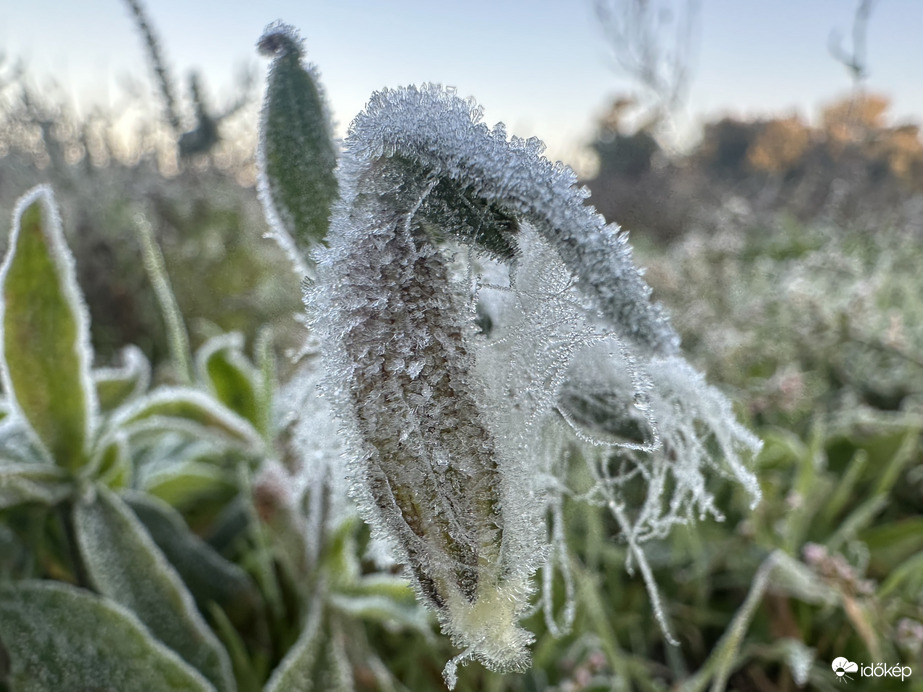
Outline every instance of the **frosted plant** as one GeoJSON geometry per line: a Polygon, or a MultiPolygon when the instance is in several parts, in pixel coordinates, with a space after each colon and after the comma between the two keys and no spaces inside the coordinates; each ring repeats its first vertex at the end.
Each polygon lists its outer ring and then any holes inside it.
{"type": "Polygon", "coordinates": [[[293,28],[280,22],[267,27],[258,44],[261,53],[272,57],[261,120],[261,132],[258,156],[260,171],[259,196],[276,240],[288,254],[300,274],[307,275],[311,271],[309,253],[311,247],[324,239],[328,226],[330,206],[336,196],[337,184],[333,171],[336,161],[331,122],[315,66],[303,62],[303,42],[293,28]]]}
{"type": "Polygon", "coordinates": [[[337,173],[340,198],[333,208],[326,248],[315,247],[316,282],[305,291],[315,330],[321,339],[326,372],[323,389],[345,429],[353,493],[371,526],[395,545],[422,599],[435,610],[445,631],[464,651],[446,667],[446,681],[453,686],[456,663],[474,657],[496,670],[520,670],[528,665],[531,635],[519,625],[533,595],[532,576],[541,565],[546,566],[543,600],[553,631],[566,627],[572,605],[566,605],[562,627],[551,618],[550,573],[561,568],[570,594],[561,526],[565,450],[577,446],[596,480],[586,499],[604,502],[613,513],[653,595],[653,581],[639,544],[699,515],[720,516],[706,487],[705,470],[714,468],[743,482],[756,502],[760,491],[745,462],[760,444],[735,422],[728,402],[680,357],[677,337],[633,262],[626,236],[583,203],[587,195],[569,168],[545,160],[539,140],[508,139],[501,124],[491,130],[480,122],[481,109],[439,86],[379,91],[351,125],[337,173]],[[630,504],[621,489],[639,481],[647,490],[640,507],[630,504]]]}

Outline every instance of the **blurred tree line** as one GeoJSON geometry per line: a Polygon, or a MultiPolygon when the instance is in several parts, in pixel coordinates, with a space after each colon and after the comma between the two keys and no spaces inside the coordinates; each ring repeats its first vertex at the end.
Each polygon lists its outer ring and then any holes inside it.
{"type": "MultiPolygon", "coordinates": [[[[705,123],[700,141],[686,153],[673,156],[663,148],[651,126],[626,133],[625,120],[633,105],[630,99],[618,98],[600,121],[592,147],[599,160],[598,172],[588,183],[594,205],[609,218],[634,231],[666,242],[676,237],[693,222],[708,223],[702,213],[733,198],[758,216],[785,212],[802,221],[824,218],[838,224],[852,226],[862,214],[912,214],[923,198],[923,145],[918,124],[909,122],[890,124],[888,97],[872,93],[857,93],[825,106],[816,125],[796,114],[748,120],[725,117],[705,123]]],[[[909,218],[887,219],[903,226],[909,218]]]]}

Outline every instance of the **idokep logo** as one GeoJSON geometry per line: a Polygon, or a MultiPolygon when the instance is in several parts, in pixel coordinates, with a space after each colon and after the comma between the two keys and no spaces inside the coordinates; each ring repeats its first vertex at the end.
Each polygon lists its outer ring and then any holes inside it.
{"type": "Polygon", "coordinates": [[[854,673],[858,672],[859,668],[858,664],[849,661],[844,657],[837,657],[832,663],[832,668],[837,677],[838,681],[846,682],[853,679],[847,673],[854,673]]]}
{"type": "Polygon", "coordinates": [[[838,680],[845,683],[853,679],[848,673],[858,673],[861,678],[892,678],[905,680],[911,676],[913,670],[908,666],[897,664],[892,666],[882,663],[860,665],[843,657],[838,657],[830,664],[838,680]]]}

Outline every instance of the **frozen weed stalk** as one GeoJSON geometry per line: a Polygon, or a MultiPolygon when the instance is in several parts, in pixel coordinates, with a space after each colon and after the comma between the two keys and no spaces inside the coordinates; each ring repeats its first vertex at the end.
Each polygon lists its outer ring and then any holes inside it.
{"type": "MultiPolygon", "coordinates": [[[[722,518],[705,483],[709,470],[738,479],[757,503],[760,488],[746,465],[760,443],[735,421],[728,401],[683,360],[677,337],[633,262],[626,236],[584,203],[587,194],[568,167],[545,160],[541,142],[507,137],[501,124],[491,130],[481,122],[481,109],[440,86],[378,91],[351,126],[336,170],[339,198],[333,205],[327,237],[315,238],[307,265],[316,265],[316,278],[304,289],[314,331],[320,337],[326,374],[322,388],[344,428],[352,493],[367,521],[401,558],[420,596],[436,613],[444,630],[463,651],[445,667],[446,683],[454,686],[456,664],[472,657],[501,672],[527,668],[532,635],[518,624],[535,592],[533,576],[543,568],[542,603],[551,631],[567,629],[574,607],[561,522],[566,458],[581,457],[594,480],[585,498],[609,507],[646,582],[665,634],[670,637],[641,544],[699,516],[722,518]],[[562,573],[568,600],[560,624],[554,617],[550,589],[556,571],[562,573]],[[642,503],[627,500],[626,485],[645,487],[642,503]]],[[[262,186],[272,198],[279,186],[272,168],[264,165],[262,186]]],[[[273,136],[274,119],[264,117],[263,147],[273,136]]],[[[269,30],[297,43],[289,28],[277,24],[269,30]]],[[[293,165],[310,165],[293,153],[293,165]]]]}

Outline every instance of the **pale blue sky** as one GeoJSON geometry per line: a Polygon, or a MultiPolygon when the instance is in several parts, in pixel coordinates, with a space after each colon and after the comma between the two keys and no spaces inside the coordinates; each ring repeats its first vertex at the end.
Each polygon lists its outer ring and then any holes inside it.
{"type": "MultiPolygon", "coordinates": [[[[369,0],[266,0],[246,3],[229,0],[147,0],[148,11],[175,76],[184,78],[190,67],[200,68],[214,103],[228,100],[238,68],[251,63],[263,74],[266,64],[253,47],[264,26],[278,17],[299,27],[306,40],[308,58],[319,66],[340,133],[376,88],[434,81],[456,86],[461,96],[473,95],[485,108],[486,122],[504,121],[512,134],[542,137],[549,145],[549,155],[572,160],[580,145],[589,139],[593,122],[614,95],[632,86],[611,69],[610,53],[588,0],[400,0],[386,3],[369,0]]],[[[744,115],[797,111],[812,116],[821,104],[845,93],[851,84],[845,70],[830,57],[826,47],[832,29],[849,35],[855,0],[703,0],[697,56],[686,112],[693,123],[704,115],[727,112],[744,115]]],[[[122,0],[32,0],[28,4],[0,0],[0,49],[9,57],[24,58],[32,74],[40,80],[52,75],[83,103],[118,101],[124,76],[131,74],[153,89],[141,41],[122,0]]],[[[893,97],[895,115],[923,121],[923,87],[919,77],[923,63],[923,0],[879,0],[868,31],[869,87],[893,97]]]]}

